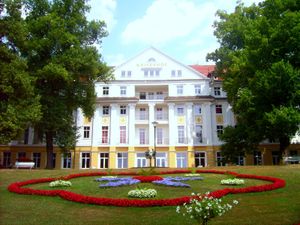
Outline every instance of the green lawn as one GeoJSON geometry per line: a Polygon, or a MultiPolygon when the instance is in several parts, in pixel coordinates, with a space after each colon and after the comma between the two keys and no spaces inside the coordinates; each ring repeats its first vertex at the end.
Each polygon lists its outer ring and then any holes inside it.
{"type": "MultiPolygon", "coordinates": [[[[0,170],[0,224],[6,225],[13,224],[36,224],[40,225],[47,224],[74,224],[78,225],[82,224],[86,225],[91,224],[131,224],[129,225],[141,224],[145,225],[150,224],[197,224],[192,220],[175,213],[175,207],[158,207],[138,208],[108,207],[93,205],[88,205],[66,201],[57,197],[19,195],[7,191],[7,186],[13,182],[45,177],[57,177],[72,173],[88,172],[85,170],[55,170],[51,171],[47,170],[0,170]]],[[[271,167],[273,166],[258,167],[251,166],[245,167],[236,167],[210,168],[211,169],[220,169],[233,171],[241,173],[272,176],[285,179],[287,184],[285,188],[269,192],[231,195],[224,197],[224,202],[230,202],[235,199],[239,201],[239,205],[235,206],[232,210],[223,216],[213,219],[210,224],[251,224],[290,225],[300,223],[300,165],[271,167]]],[[[225,188],[219,184],[221,179],[226,177],[225,175],[209,174],[202,174],[204,181],[188,181],[192,188],[175,188],[158,186],[151,184],[140,184],[139,187],[148,187],[155,188],[158,192],[158,198],[170,198],[188,195],[192,192],[199,192],[203,193],[209,190],[213,190],[225,188]]],[[[98,188],[99,183],[94,181],[94,177],[84,177],[71,180],[73,186],[65,189],[87,195],[121,198],[125,198],[128,191],[135,187],[124,187],[104,189],[98,188]]],[[[255,185],[264,184],[264,181],[252,180],[247,179],[245,185],[255,185]]],[[[30,186],[31,188],[50,189],[46,184],[38,184],[30,186]]]]}

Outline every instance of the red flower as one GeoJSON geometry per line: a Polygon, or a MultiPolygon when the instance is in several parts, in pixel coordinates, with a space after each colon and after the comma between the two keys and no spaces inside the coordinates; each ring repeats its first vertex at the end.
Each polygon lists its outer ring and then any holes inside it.
{"type": "Polygon", "coordinates": [[[133,179],[135,179],[139,180],[143,183],[151,183],[152,181],[163,180],[163,178],[159,176],[134,176],[133,179]]]}

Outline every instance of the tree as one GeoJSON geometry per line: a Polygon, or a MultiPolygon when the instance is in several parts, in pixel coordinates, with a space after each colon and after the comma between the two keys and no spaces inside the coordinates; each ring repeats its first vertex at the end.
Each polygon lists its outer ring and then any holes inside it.
{"type": "Polygon", "coordinates": [[[34,91],[34,77],[26,71],[28,70],[27,64],[25,59],[21,57],[20,53],[25,44],[25,39],[27,35],[23,20],[21,16],[21,1],[5,1],[0,4],[0,86],[0,143],[5,144],[18,137],[19,134],[31,123],[37,121],[40,117],[40,111],[39,96],[36,95],[34,91]]]}
{"type": "Polygon", "coordinates": [[[281,155],[289,145],[291,137],[299,130],[300,118],[300,73],[299,69],[300,63],[300,5],[298,1],[290,0],[268,0],[246,8],[241,2],[236,7],[234,12],[230,14],[220,11],[216,12],[221,21],[215,22],[215,34],[221,46],[214,52],[207,55],[207,59],[216,61],[216,74],[223,79],[224,88],[228,96],[228,100],[232,106],[237,119],[236,126],[227,128],[221,138],[225,143],[222,147],[224,153],[230,155],[230,147],[236,152],[251,152],[257,148],[260,142],[267,139],[279,142],[281,155]]]}
{"type": "Polygon", "coordinates": [[[87,21],[85,15],[89,9],[85,0],[27,0],[25,5],[26,11],[26,27],[29,33],[27,45],[23,54],[26,58],[31,72],[36,79],[36,84],[37,92],[41,97],[40,101],[42,106],[42,118],[37,124],[38,129],[45,133],[47,154],[47,164],[46,168],[53,168],[52,162],[53,150],[54,144],[59,144],[62,149],[66,150],[75,145],[76,131],[74,128],[74,122],[73,113],[78,108],[82,109],[86,117],[92,117],[94,110],[96,96],[94,84],[96,80],[106,80],[110,79],[109,68],[101,61],[101,57],[93,43],[101,43],[101,39],[107,35],[105,28],[105,23],[101,21],[87,21]]]}

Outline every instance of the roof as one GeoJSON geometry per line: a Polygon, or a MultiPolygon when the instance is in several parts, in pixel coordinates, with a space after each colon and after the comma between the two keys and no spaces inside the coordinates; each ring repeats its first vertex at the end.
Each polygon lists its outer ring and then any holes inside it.
{"type": "Polygon", "coordinates": [[[195,70],[199,72],[200,73],[205,74],[203,75],[207,76],[212,72],[215,70],[215,65],[188,65],[191,67],[195,70]]]}

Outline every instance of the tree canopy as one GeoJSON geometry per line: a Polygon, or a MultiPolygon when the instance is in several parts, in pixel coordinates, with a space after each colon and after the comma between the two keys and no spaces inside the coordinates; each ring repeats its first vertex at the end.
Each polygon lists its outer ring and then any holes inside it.
{"type": "MultiPolygon", "coordinates": [[[[39,120],[34,124],[36,129],[45,134],[47,154],[47,168],[52,168],[53,147],[55,143],[64,150],[68,150],[75,146],[76,137],[77,137],[74,121],[74,113],[78,108],[82,109],[86,117],[92,117],[94,112],[96,96],[94,84],[97,80],[106,81],[112,78],[109,67],[103,62],[95,44],[101,44],[102,38],[107,36],[106,27],[104,21],[88,21],[86,17],[89,7],[86,0],[7,0],[5,7],[9,7],[12,4],[18,5],[18,14],[23,9],[23,16],[19,15],[17,21],[10,21],[10,26],[14,26],[11,31],[18,32],[25,31],[22,42],[23,46],[18,51],[17,57],[19,66],[14,68],[19,70],[15,72],[16,76],[23,77],[20,71],[29,75],[29,80],[34,82],[34,89],[31,87],[30,91],[34,92],[34,96],[31,100],[37,98],[40,105],[41,116],[39,120]]],[[[13,47],[6,47],[7,51],[13,51],[13,47]]],[[[6,45],[8,45],[9,38],[5,38],[6,45]]],[[[18,99],[18,95],[14,94],[14,98],[18,99]]],[[[5,81],[7,85],[11,81],[5,81]]],[[[31,108],[32,104],[26,106],[31,108]]],[[[6,63],[6,67],[11,67],[6,63]]]]}
{"type": "Polygon", "coordinates": [[[0,143],[5,144],[18,137],[28,125],[38,120],[41,115],[41,108],[39,102],[39,96],[35,94],[34,87],[35,78],[28,71],[27,61],[20,55],[25,46],[27,30],[26,30],[24,22],[21,16],[21,1],[6,1],[1,3],[0,4],[0,86],[0,143]]]}
{"type": "Polygon", "coordinates": [[[229,157],[233,154],[249,152],[255,150],[259,143],[265,140],[272,140],[280,143],[280,153],[282,154],[290,142],[291,137],[299,130],[300,118],[300,73],[299,69],[300,63],[300,4],[298,0],[267,0],[256,5],[245,7],[242,3],[238,3],[233,14],[218,10],[217,14],[220,20],[215,23],[215,34],[221,46],[216,51],[208,54],[206,59],[216,61],[216,75],[223,79],[223,86],[227,94],[229,102],[232,106],[235,114],[237,123],[235,127],[227,127],[224,131],[224,135],[220,137],[225,143],[222,147],[223,153],[229,157]]]}

